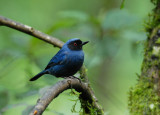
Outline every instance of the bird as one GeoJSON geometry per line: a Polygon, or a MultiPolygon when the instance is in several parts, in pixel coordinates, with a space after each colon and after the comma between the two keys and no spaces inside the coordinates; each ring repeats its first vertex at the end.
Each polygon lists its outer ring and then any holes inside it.
{"type": "Polygon", "coordinates": [[[44,70],[43,70],[32,78],[31,77],[30,81],[34,81],[36,80],[45,74],[49,74],[54,76],[56,77],[60,77],[65,78],[72,77],[76,78],[73,75],[80,69],[83,64],[84,60],[84,57],[83,46],[89,42],[90,41],[83,42],[78,38],[72,38],[74,39],[69,39],[57,53],[56,55],[52,57],[52,58],[49,62],[47,66],[46,66],[44,70]]]}

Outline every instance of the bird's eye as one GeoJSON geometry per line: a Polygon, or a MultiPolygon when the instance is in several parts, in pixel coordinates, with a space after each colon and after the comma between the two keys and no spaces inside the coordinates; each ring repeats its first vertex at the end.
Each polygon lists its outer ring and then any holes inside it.
{"type": "Polygon", "coordinates": [[[74,46],[77,46],[77,43],[74,43],[74,46]]]}

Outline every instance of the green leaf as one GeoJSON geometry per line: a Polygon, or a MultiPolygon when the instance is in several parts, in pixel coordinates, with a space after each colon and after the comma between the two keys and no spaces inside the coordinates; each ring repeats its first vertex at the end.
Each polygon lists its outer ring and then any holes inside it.
{"type": "Polygon", "coordinates": [[[125,0],[122,0],[120,8],[121,9],[125,8],[124,7],[125,0]]]}

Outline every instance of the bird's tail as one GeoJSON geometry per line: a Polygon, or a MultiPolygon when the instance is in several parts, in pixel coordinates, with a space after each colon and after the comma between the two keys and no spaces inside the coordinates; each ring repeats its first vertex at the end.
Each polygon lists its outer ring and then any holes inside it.
{"type": "Polygon", "coordinates": [[[36,80],[43,75],[49,73],[45,70],[43,70],[43,71],[39,73],[29,80],[31,81],[35,81],[36,80]]]}

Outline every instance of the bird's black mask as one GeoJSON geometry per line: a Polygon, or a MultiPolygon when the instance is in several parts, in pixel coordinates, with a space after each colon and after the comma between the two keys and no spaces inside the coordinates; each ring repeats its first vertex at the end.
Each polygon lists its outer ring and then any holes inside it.
{"type": "Polygon", "coordinates": [[[71,41],[68,45],[68,48],[71,50],[76,50],[74,51],[82,50],[82,46],[88,43],[90,41],[82,42],[81,40],[77,40],[72,42],[71,41]]]}

